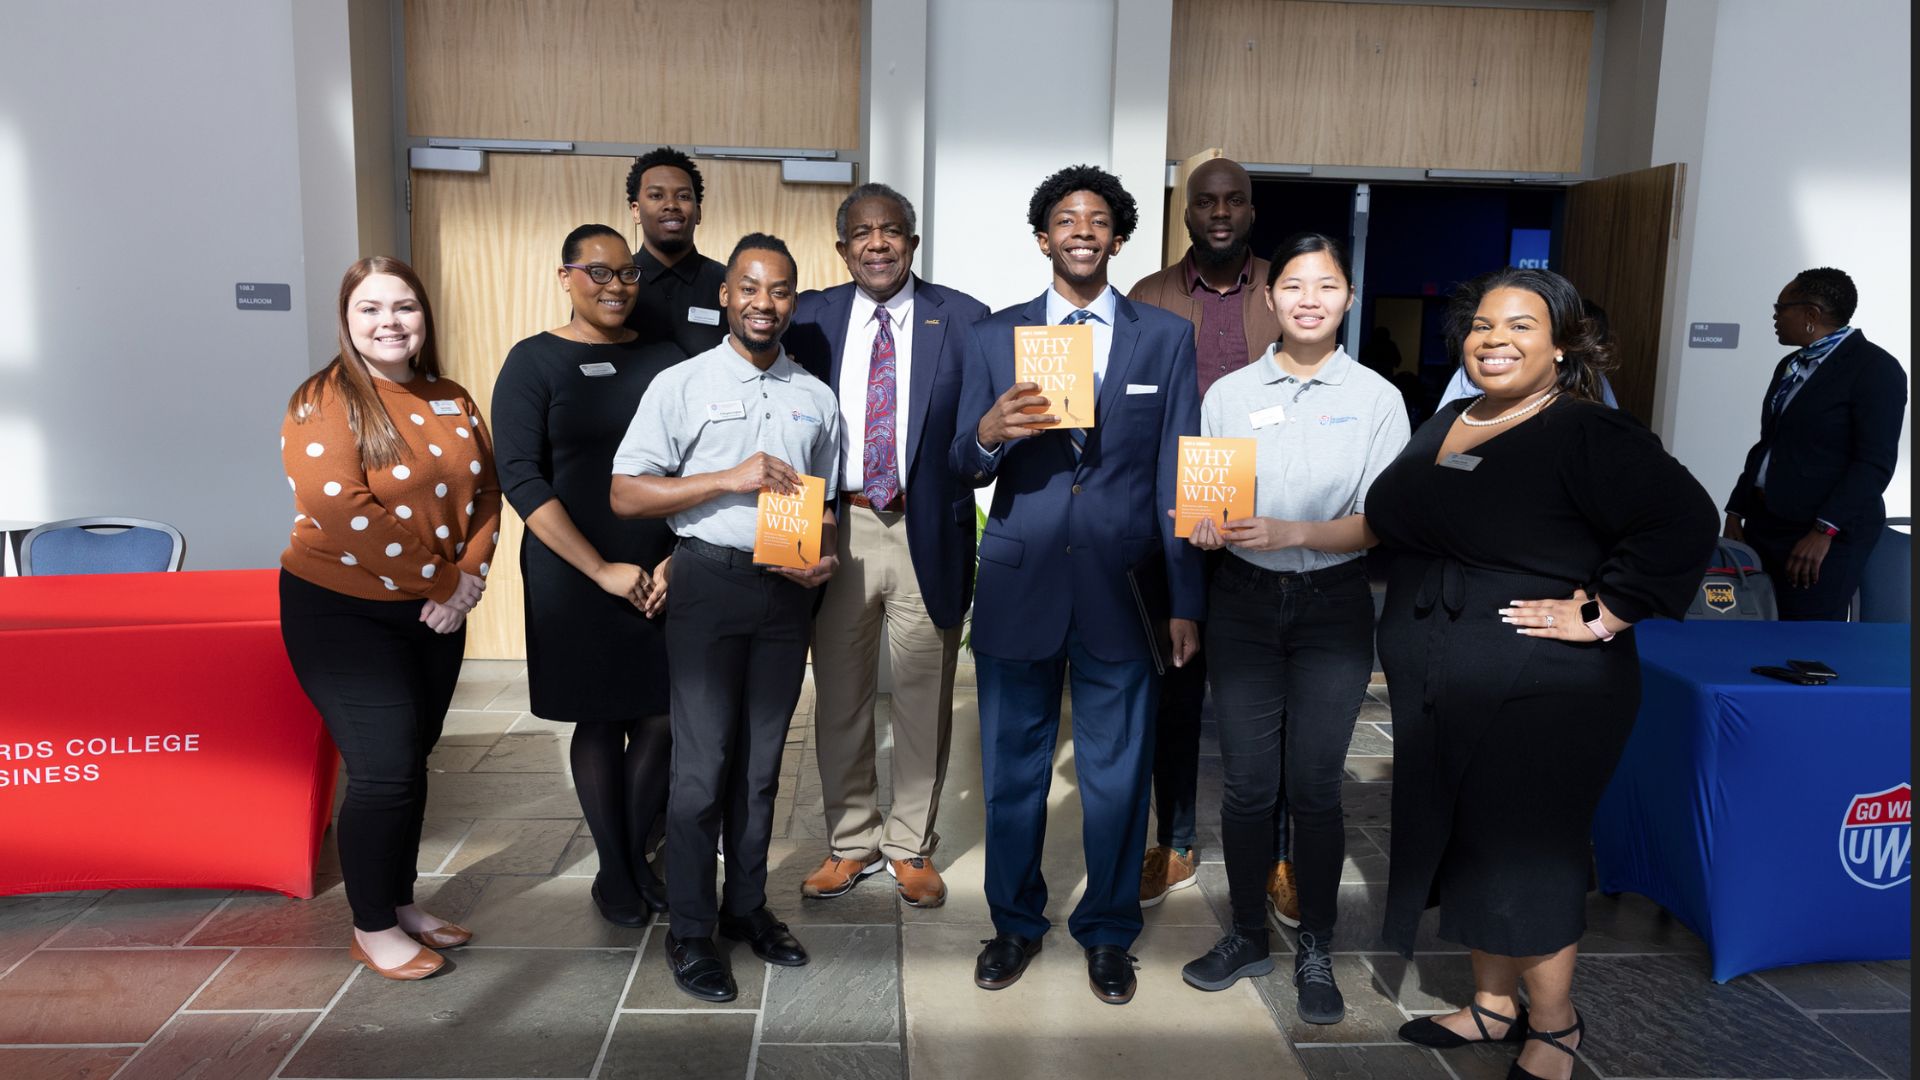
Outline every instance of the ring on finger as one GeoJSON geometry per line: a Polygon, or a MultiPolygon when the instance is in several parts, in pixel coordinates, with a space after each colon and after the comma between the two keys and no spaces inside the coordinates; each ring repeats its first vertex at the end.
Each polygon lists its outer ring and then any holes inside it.
{"type": "Polygon", "coordinates": [[[1546,616],[1546,626],[1551,629],[1555,624],[1555,619],[1553,615],[1550,614],[1546,616]]]}

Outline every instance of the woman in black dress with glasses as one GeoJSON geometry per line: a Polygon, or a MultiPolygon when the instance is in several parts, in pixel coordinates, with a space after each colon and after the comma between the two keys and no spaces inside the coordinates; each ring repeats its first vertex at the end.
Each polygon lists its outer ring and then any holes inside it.
{"type": "Polygon", "coordinates": [[[1394,715],[1395,763],[1386,939],[1410,956],[1422,909],[1439,904],[1439,937],[1470,947],[1477,991],[1467,1009],[1405,1024],[1402,1038],[1442,1049],[1488,1039],[1525,1043],[1509,1076],[1565,1080],[1585,1030],[1569,997],[1587,890],[1591,817],[1633,726],[1641,684],[1631,625],[1649,616],[1681,616],[1708,563],[1718,526],[1716,508],[1701,486],[1636,419],[1599,404],[1598,377],[1609,360],[1570,283],[1549,271],[1508,269],[1470,282],[1452,301],[1467,320],[1463,362],[1484,395],[1452,403],[1419,429],[1401,457],[1377,479],[1368,497],[1368,523],[1395,555],[1378,637],[1394,715]],[[1521,1013],[1516,994],[1524,981],[1532,1015],[1521,1013]]]}
{"type": "Polygon", "coordinates": [[[591,895],[603,918],[620,926],[644,926],[650,911],[665,911],[664,889],[646,862],[646,842],[667,801],[670,742],[664,637],[658,616],[665,599],[665,564],[674,540],[663,521],[621,520],[610,511],[611,459],[652,377],[683,358],[672,344],[640,345],[637,333],[624,325],[638,288],[638,274],[622,234],[605,225],[582,225],[565,238],[556,277],[572,308],[567,324],[521,341],[511,350],[496,381],[492,409],[498,465],[505,497],[528,525],[521,551],[531,711],[542,718],[576,724],[569,751],[571,775],[600,860],[591,895]]]}

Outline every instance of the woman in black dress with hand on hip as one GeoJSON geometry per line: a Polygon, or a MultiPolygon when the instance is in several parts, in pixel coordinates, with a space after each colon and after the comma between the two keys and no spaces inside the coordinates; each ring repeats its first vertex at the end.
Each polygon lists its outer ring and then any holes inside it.
{"type": "Polygon", "coordinates": [[[1636,419],[1599,404],[1598,377],[1608,359],[1570,283],[1549,271],[1506,269],[1471,282],[1452,301],[1471,314],[1462,355],[1483,395],[1451,404],[1420,428],[1401,457],[1377,479],[1367,499],[1368,523],[1396,554],[1378,635],[1394,715],[1395,763],[1386,939],[1410,956],[1422,909],[1439,904],[1439,937],[1471,948],[1476,992],[1467,1009],[1405,1024],[1402,1038],[1443,1049],[1487,1039],[1525,1043],[1508,1077],[1569,1078],[1584,1030],[1570,997],[1578,941],[1583,932],[1591,818],[1635,721],[1641,684],[1631,625],[1649,616],[1680,616],[1706,567],[1718,527],[1716,508],[1701,486],[1636,419]],[[1520,1012],[1517,991],[1524,980],[1532,1015],[1520,1012]]]}
{"type": "Polygon", "coordinates": [[[573,307],[567,324],[521,341],[510,352],[496,381],[492,412],[503,493],[528,526],[521,551],[531,708],[541,718],[577,724],[570,748],[571,773],[601,864],[591,893],[603,917],[621,926],[643,926],[650,911],[665,911],[664,891],[645,861],[645,846],[667,798],[670,743],[664,637],[657,619],[665,600],[665,566],[674,538],[662,521],[624,520],[612,515],[609,497],[612,456],[653,376],[683,358],[672,344],[640,345],[625,323],[637,290],[638,273],[622,234],[606,225],[582,225],[565,238],[558,278],[573,307]]]}

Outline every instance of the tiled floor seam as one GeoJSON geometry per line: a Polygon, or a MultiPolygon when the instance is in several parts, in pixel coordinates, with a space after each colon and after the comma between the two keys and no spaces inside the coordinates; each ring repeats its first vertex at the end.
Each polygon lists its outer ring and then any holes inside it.
{"type": "Polygon", "coordinates": [[[773,965],[768,964],[763,967],[763,983],[760,999],[760,1007],[752,1012],[755,1017],[747,1067],[744,1080],[755,1080],[757,1072],[765,1022],[765,1013],[770,998],[771,980],[773,965]]]}
{"type": "Polygon", "coordinates": [[[229,895],[218,904],[188,932],[175,941],[175,947],[184,947],[219,914],[227,909],[236,897],[229,895]]]}
{"type": "Polygon", "coordinates": [[[1776,996],[1790,1009],[1798,1013],[1810,1023],[1836,1041],[1868,1068],[1890,1080],[1894,1079],[1838,1033],[1819,1022],[1813,1011],[1803,1007],[1794,1001],[1783,991],[1766,978],[1764,973],[1757,972],[1753,974],[1753,979],[1776,996]]]}
{"type": "Polygon", "coordinates": [[[72,926],[85,914],[96,906],[109,894],[104,893],[99,897],[95,897],[92,902],[76,909],[70,917],[51,930],[42,940],[41,944],[23,954],[11,964],[0,970],[0,979],[3,979],[33,955],[45,948],[45,942],[54,940],[72,926]]]}
{"type": "Polygon", "coordinates": [[[452,846],[447,854],[437,866],[432,875],[419,875],[436,877],[451,876],[445,873],[445,869],[457,855],[481,819],[475,818],[452,846]]]}
{"type": "Polygon", "coordinates": [[[356,963],[353,969],[324,1007],[271,1074],[271,1080],[282,1080],[284,1071],[312,1036],[325,1021],[330,1012],[346,994],[364,969],[364,965],[356,963]]]}
{"type": "Polygon", "coordinates": [[[233,961],[239,954],[239,949],[228,949],[228,957],[218,964],[172,1014],[156,1027],[146,1041],[114,1071],[116,1075],[133,1067],[138,1060],[170,1026],[178,1020],[192,1003],[233,961]]]}
{"type": "Polygon", "coordinates": [[[603,1067],[622,1014],[621,1005],[627,1000],[640,965],[658,922],[650,922],[643,934],[641,943],[635,949],[629,971],[615,1002],[615,1007],[610,1016],[602,1045],[588,1074],[593,1080],[597,1080],[603,1067]]]}

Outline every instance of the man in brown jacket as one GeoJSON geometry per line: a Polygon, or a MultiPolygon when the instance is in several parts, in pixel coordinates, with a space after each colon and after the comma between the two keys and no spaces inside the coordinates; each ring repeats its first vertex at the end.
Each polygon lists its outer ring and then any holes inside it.
{"type": "MultiPolygon", "coordinates": [[[[1264,299],[1269,263],[1252,255],[1249,240],[1255,217],[1249,173],[1235,161],[1219,157],[1203,163],[1189,176],[1184,219],[1191,243],[1188,253],[1178,262],[1137,282],[1127,297],[1186,317],[1194,327],[1199,388],[1202,399],[1215,380],[1260,358],[1279,336],[1279,321],[1264,299]]],[[[1158,815],[1156,841],[1144,860],[1140,896],[1142,907],[1156,906],[1170,892],[1193,884],[1196,879],[1196,813],[1200,723],[1207,671],[1203,652],[1183,667],[1166,671],[1158,711],[1154,782],[1158,815]]],[[[1298,904],[1293,889],[1290,863],[1284,859],[1286,830],[1283,815],[1269,892],[1283,921],[1298,925],[1298,904]]]]}

